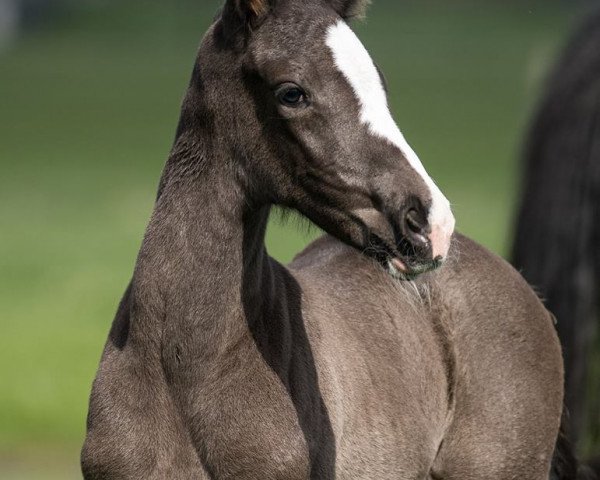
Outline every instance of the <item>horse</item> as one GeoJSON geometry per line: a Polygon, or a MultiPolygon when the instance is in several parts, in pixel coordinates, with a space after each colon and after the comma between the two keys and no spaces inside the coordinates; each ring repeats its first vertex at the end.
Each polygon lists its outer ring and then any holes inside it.
{"type": "Polygon", "coordinates": [[[563,400],[563,370],[560,347],[551,316],[526,282],[508,263],[456,231],[450,203],[436,185],[390,115],[383,76],[348,22],[364,14],[366,2],[359,0],[228,0],[202,40],[182,110],[174,144],[160,181],[157,198],[130,283],[118,308],[92,389],[81,463],[84,479],[298,479],[548,480],[558,434],[563,400]],[[274,205],[297,211],[326,232],[286,267],[269,257],[264,244],[267,221],[274,205]]]}
{"type": "Polygon", "coordinates": [[[543,97],[531,124],[523,154],[523,190],[519,208],[512,254],[512,261],[530,283],[538,288],[548,307],[558,319],[558,332],[564,349],[566,377],[566,403],[569,414],[570,434],[575,442],[590,431],[595,421],[596,432],[600,431],[600,405],[596,404],[594,411],[589,404],[590,393],[588,368],[594,341],[594,331],[598,332],[600,299],[600,123],[600,53],[597,48],[600,43],[600,10],[595,10],[577,29],[550,77],[543,97]]]}

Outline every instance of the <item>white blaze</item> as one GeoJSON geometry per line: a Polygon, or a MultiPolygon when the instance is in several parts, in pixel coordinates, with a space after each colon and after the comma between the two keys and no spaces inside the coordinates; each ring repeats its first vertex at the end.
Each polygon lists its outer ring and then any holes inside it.
{"type": "MultiPolygon", "coordinates": [[[[341,20],[329,28],[326,41],[327,46],[331,49],[337,68],[341,71],[352,87],[361,106],[361,121],[368,126],[370,131],[375,135],[387,140],[398,147],[411,166],[423,179],[430,191],[432,199],[432,204],[428,219],[433,231],[431,240],[435,250],[437,243],[448,243],[454,229],[455,221],[451,211],[449,202],[427,173],[419,158],[405,139],[395,122],[389,109],[386,93],[378,71],[367,50],[345,21],[341,20]]],[[[445,257],[447,252],[438,252],[445,257]]]]}

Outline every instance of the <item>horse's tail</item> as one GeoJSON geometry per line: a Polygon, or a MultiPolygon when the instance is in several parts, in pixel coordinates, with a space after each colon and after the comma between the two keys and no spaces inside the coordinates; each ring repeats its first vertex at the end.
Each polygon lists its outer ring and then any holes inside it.
{"type": "Polygon", "coordinates": [[[563,414],[559,433],[553,457],[550,480],[577,480],[579,466],[573,450],[573,447],[567,436],[566,431],[567,428],[565,414],[563,414]]]}
{"type": "Polygon", "coordinates": [[[600,467],[600,465],[595,466],[593,465],[587,466],[579,463],[574,452],[574,448],[567,435],[568,425],[566,413],[563,413],[560,429],[553,457],[551,471],[549,480],[600,480],[600,471],[595,467],[600,467]]]}

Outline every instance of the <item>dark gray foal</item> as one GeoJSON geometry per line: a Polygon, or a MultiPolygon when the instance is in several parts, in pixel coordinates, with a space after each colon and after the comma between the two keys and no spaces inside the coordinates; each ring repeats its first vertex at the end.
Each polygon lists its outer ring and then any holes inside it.
{"type": "Polygon", "coordinates": [[[563,393],[561,352],[549,314],[521,277],[505,262],[455,231],[449,204],[393,122],[379,71],[344,19],[359,15],[364,5],[355,0],[229,0],[202,42],[184,105],[175,143],[162,178],[159,194],[131,282],[118,310],[93,388],[82,462],[85,479],[216,479],[547,480],[560,421],[563,393]],[[330,234],[309,247],[287,268],[268,257],[264,245],[265,227],[273,203],[297,210],[330,234]]]}

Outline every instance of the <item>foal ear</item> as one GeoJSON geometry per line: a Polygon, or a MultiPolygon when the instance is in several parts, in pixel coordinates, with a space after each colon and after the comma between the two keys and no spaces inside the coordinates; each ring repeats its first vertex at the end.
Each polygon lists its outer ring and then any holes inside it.
{"type": "Polygon", "coordinates": [[[235,0],[228,2],[234,4],[237,10],[241,15],[245,15],[247,19],[252,19],[259,18],[266,14],[269,10],[271,6],[269,0],[235,0]]]}
{"type": "Polygon", "coordinates": [[[334,9],[337,12],[345,19],[358,18],[364,18],[368,7],[372,0],[326,0],[334,9]]]}
{"type": "Polygon", "coordinates": [[[229,33],[234,35],[237,33],[246,32],[250,29],[257,27],[272,8],[273,0],[227,0],[223,8],[221,18],[226,29],[229,33]]]}

